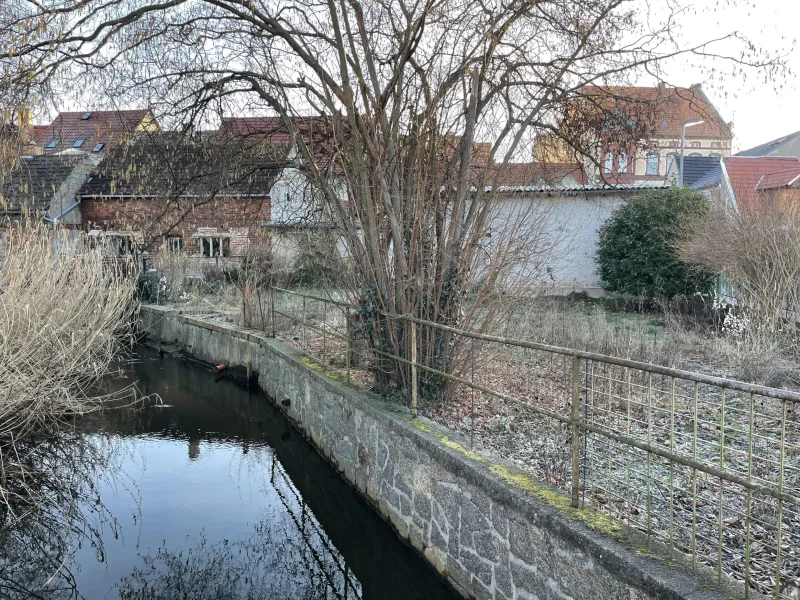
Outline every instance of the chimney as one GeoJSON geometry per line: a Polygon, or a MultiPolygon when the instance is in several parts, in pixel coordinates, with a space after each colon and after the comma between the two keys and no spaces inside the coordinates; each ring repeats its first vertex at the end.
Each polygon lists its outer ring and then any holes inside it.
{"type": "Polygon", "coordinates": [[[660,81],[658,85],[658,88],[659,96],[665,96],[666,94],[666,86],[665,82],[661,81],[660,81]]]}

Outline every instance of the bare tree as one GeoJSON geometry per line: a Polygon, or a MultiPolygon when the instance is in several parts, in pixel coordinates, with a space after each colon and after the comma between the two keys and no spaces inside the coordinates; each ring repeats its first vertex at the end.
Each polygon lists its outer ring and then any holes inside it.
{"type": "MultiPolygon", "coordinates": [[[[507,0],[394,2],[390,0],[302,0],[290,3],[253,0],[133,0],[126,2],[51,0],[25,3],[18,24],[45,22],[34,35],[12,46],[13,82],[45,79],[55,83],[66,73],[117,98],[150,103],[170,127],[212,121],[224,113],[271,111],[296,143],[304,171],[322,196],[324,208],[346,245],[350,296],[362,306],[374,346],[388,354],[410,355],[409,323],[386,317],[386,313],[410,315],[445,324],[484,327],[491,322],[505,278],[486,273],[486,242],[501,215],[497,203],[508,162],[528,154],[533,137],[545,131],[562,138],[581,156],[596,156],[596,136],[563,127],[566,106],[588,86],[615,84],[638,74],[657,72],[661,61],[686,52],[701,56],[714,52],[708,40],[689,48],[675,44],[673,19],[682,11],[678,3],[668,3],[665,18],[655,25],[625,0],[507,0]]],[[[457,346],[448,335],[431,332],[421,344],[426,365],[450,372],[457,346]]],[[[377,368],[383,390],[408,386],[407,368],[386,360],[377,368]]],[[[777,62],[763,59],[752,45],[745,44],[737,63],[773,67],[777,62]]],[[[492,247],[509,257],[489,264],[536,260],[499,243],[492,247]]],[[[614,110],[605,102],[595,102],[591,122],[614,110]]],[[[443,381],[429,376],[420,385],[435,394],[443,381]]],[[[514,238],[536,233],[523,223],[514,238]]],[[[622,118],[619,127],[637,126],[622,118]]]]}

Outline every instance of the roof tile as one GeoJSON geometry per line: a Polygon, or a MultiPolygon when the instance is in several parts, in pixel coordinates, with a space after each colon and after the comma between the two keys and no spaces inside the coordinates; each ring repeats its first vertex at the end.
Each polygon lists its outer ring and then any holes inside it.
{"type": "Polygon", "coordinates": [[[89,112],[61,112],[49,126],[34,126],[34,133],[37,144],[43,148],[44,154],[53,154],[72,149],[77,140],[84,139],[83,143],[77,148],[83,151],[92,151],[97,144],[104,144],[106,150],[123,140],[126,135],[132,135],[148,116],[152,117],[151,111],[147,109],[137,110],[103,111],[89,112]],[[90,115],[88,119],[82,119],[86,114],[90,115]],[[50,147],[55,139],[55,145],[50,147]]]}
{"type": "MultiPolygon", "coordinates": [[[[764,176],[784,173],[788,171],[800,171],[800,160],[792,157],[735,157],[724,158],[724,165],[740,210],[751,207],[761,201],[762,197],[756,188],[764,176]]],[[[773,180],[778,181],[785,176],[781,175],[773,180]]],[[[771,176],[769,181],[773,181],[771,176]]]]}

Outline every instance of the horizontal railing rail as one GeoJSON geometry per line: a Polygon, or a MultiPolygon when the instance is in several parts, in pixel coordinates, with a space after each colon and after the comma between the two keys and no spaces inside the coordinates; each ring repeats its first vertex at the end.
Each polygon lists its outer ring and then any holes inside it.
{"type": "MultiPolygon", "coordinates": [[[[800,393],[792,391],[576,349],[470,331],[388,311],[377,311],[383,319],[409,322],[401,355],[369,344],[364,354],[404,364],[412,373],[407,400],[414,415],[418,412],[418,374],[428,373],[470,391],[469,428],[471,440],[478,432],[475,419],[492,420],[513,407],[549,424],[533,424],[528,417],[519,418],[521,428],[529,427],[529,435],[509,433],[511,445],[521,438],[536,450],[527,453],[537,475],[537,461],[547,463],[544,472],[569,494],[573,508],[588,502],[642,531],[691,556],[692,566],[702,563],[715,568],[720,582],[725,574],[743,584],[747,596],[752,588],[777,598],[793,598],[800,593],[800,423],[800,393]],[[551,370],[537,371],[537,361],[520,362],[528,371],[532,392],[521,395],[494,388],[491,378],[476,378],[474,344],[497,345],[549,358],[551,370]],[[436,331],[471,341],[472,373],[464,376],[421,362],[421,330],[436,331]],[[499,402],[487,405],[489,414],[476,415],[474,392],[499,402]]],[[[357,306],[329,298],[281,288],[271,288],[273,335],[276,315],[302,327],[302,347],[309,352],[306,329],[322,335],[322,359],[325,363],[330,338],[344,342],[346,377],[350,380],[357,306]],[[300,318],[290,308],[276,308],[275,293],[297,298],[302,305],[300,318]],[[344,332],[328,322],[333,311],[344,315],[344,332]],[[322,303],[321,317],[316,310],[313,324],[308,318],[307,303],[322,303]],[[338,308],[326,313],[327,304],[338,308]]]]}

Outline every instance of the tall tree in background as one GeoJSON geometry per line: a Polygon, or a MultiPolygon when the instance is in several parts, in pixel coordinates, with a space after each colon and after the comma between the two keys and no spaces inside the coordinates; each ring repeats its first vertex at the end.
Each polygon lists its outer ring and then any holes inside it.
{"type": "MultiPolygon", "coordinates": [[[[279,116],[297,143],[304,167],[347,248],[349,293],[365,307],[374,344],[388,353],[408,355],[409,323],[380,316],[386,312],[412,315],[439,323],[480,329],[492,323],[498,293],[530,275],[542,250],[540,214],[534,209],[509,216],[497,192],[510,160],[529,160],[533,136],[548,131],[582,156],[596,157],[597,130],[563,126],[569,106],[585,85],[617,84],[646,72],[656,73],[662,60],[686,52],[699,56],[712,51],[706,42],[684,49],[674,43],[674,19],[682,10],[677,3],[665,3],[661,26],[643,17],[629,0],[301,0],[297,1],[225,0],[30,0],[2,19],[10,42],[2,42],[3,89],[44,82],[53,90],[69,78],[72,89],[101,90],[121,103],[151,105],[167,127],[183,128],[212,122],[222,114],[269,112],[279,116]],[[305,115],[325,115],[316,135],[307,136],[305,115]]],[[[449,336],[428,331],[419,342],[424,363],[451,372],[459,347],[449,336]]],[[[381,385],[386,390],[407,384],[407,369],[400,364],[381,364],[381,385]]],[[[737,64],[775,66],[745,43],[737,64]]],[[[603,115],[613,103],[597,102],[596,95],[586,99],[603,115]]],[[[442,382],[430,377],[423,385],[434,393],[442,382]]]]}

